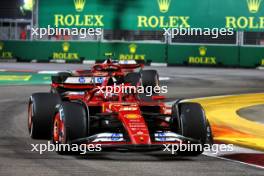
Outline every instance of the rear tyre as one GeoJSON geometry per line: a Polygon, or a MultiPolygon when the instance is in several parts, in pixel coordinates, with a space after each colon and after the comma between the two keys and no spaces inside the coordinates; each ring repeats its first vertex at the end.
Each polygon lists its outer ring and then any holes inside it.
{"type": "Polygon", "coordinates": [[[51,137],[52,121],[52,117],[54,116],[56,109],[56,105],[60,103],[60,99],[59,95],[55,94],[47,93],[34,93],[30,98],[28,106],[28,128],[31,138],[36,139],[50,139],[51,137]]]}
{"type": "MultiPolygon", "coordinates": [[[[71,144],[72,141],[78,139],[86,137],[88,133],[87,125],[88,113],[86,109],[83,105],[79,103],[67,102],[62,102],[59,108],[58,109],[53,121],[52,139],[54,144],[71,144]]],[[[66,154],[73,153],[68,149],[67,149],[63,151],[57,151],[57,153],[62,154],[66,154]]]]}
{"type": "MultiPolygon", "coordinates": [[[[202,144],[195,148],[189,151],[190,150],[182,151],[177,151],[178,155],[187,156],[195,156],[199,155],[203,153],[203,145],[206,143],[207,139],[207,121],[205,116],[204,111],[200,104],[196,103],[179,103],[181,104],[176,104],[173,106],[178,106],[173,108],[173,113],[172,111],[173,118],[177,118],[179,119],[175,120],[178,124],[178,131],[182,136],[193,139],[198,141],[197,144],[202,144]]],[[[195,143],[191,143],[189,144],[193,144],[195,143]]]]}
{"type": "Polygon", "coordinates": [[[128,73],[125,77],[124,81],[126,82],[124,83],[129,83],[132,85],[130,86],[135,86],[139,83],[141,76],[139,73],[131,72],[133,73],[128,73]]]}
{"type": "Polygon", "coordinates": [[[159,85],[159,76],[157,71],[155,70],[143,70],[141,71],[142,85],[145,87],[149,86],[154,87],[159,85]]]}
{"type": "Polygon", "coordinates": [[[51,93],[54,93],[60,95],[62,98],[63,96],[63,94],[67,91],[60,87],[54,88],[53,86],[50,90],[51,93]]]}

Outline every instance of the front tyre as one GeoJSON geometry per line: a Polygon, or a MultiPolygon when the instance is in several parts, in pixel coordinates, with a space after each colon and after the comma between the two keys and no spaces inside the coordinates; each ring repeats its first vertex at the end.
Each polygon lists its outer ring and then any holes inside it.
{"type": "Polygon", "coordinates": [[[60,99],[59,95],[55,94],[47,93],[34,93],[30,98],[28,106],[28,130],[31,138],[36,139],[50,139],[51,137],[52,121],[52,117],[54,116],[56,108],[56,105],[60,103],[60,99]]]}
{"type": "MultiPolygon", "coordinates": [[[[71,102],[62,102],[62,103],[58,109],[53,121],[52,139],[54,144],[71,144],[72,141],[78,139],[86,137],[88,133],[87,125],[88,113],[86,109],[81,103],[71,102]]],[[[71,152],[69,149],[68,150],[62,151],[56,151],[60,154],[66,154],[71,152]]]]}
{"type": "MultiPolygon", "coordinates": [[[[196,146],[198,147],[191,148],[189,152],[189,150],[184,151],[180,151],[176,152],[180,155],[187,156],[195,156],[199,155],[203,153],[203,147],[207,140],[207,122],[204,111],[202,107],[199,103],[194,103],[189,102],[185,103],[181,103],[173,105],[178,107],[173,107],[173,113],[172,111],[173,118],[179,118],[176,120],[178,124],[178,131],[182,136],[193,139],[197,141],[199,141],[193,145],[199,144],[196,146]],[[177,110],[179,112],[174,112],[177,110]]],[[[192,144],[194,143],[189,143],[192,144]]]]}

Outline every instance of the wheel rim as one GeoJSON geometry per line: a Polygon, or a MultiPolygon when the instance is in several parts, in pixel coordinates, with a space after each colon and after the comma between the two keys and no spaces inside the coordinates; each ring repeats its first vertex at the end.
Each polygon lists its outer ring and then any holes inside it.
{"type": "Polygon", "coordinates": [[[61,114],[57,113],[54,120],[53,129],[53,139],[56,144],[56,142],[59,143],[64,143],[66,142],[65,137],[65,131],[64,122],[61,120],[60,115],[61,114]]]}
{"type": "Polygon", "coordinates": [[[31,102],[28,108],[28,129],[29,131],[31,137],[32,135],[33,122],[32,118],[33,114],[33,105],[31,102]]]}

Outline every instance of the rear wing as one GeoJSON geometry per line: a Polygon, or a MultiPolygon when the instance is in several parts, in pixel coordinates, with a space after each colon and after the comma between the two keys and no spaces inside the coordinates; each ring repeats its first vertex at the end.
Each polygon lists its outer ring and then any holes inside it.
{"type": "Polygon", "coordinates": [[[121,60],[120,59],[119,64],[122,70],[123,69],[130,69],[143,68],[144,66],[144,64],[138,63],[134,60],[121,60]]]}

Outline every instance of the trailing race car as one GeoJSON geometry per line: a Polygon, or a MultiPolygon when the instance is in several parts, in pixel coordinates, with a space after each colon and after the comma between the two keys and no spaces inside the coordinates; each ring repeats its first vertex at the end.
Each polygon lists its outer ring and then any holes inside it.
{"type": "MultiPolygon", "coordinates": [[[[33,139],[52,139],[53,143],[64,144],[100,144],[102,148],[121,149],[127,149],[131,150],[135,149],[160,150],[164,148],[163,144],[171,144],[188,143],[204,145],[208,138],[208,124],[203,110],[200,104],[187,102],[177,101],[171,107],[162,102],[165,97],[158,95],[152,96],[152,101],[143,101],[137,93],[117,92],[106,92],[105,86],[113,86],[111,83],[113,76],[104,77],[104,81],[99,83],[95,83],[96,77],[86,77],[87,83],[100,85],[100,87],[94,86],[84,91],[72,92],[66,92],[63,97],[55,93],[34,93],[30,98],[28,108],[28,128],[30,135],[33,139]]],[[[181,155],[188,155],[195,156],[203,153],[203,147],[194,151],[177,151],[181,155]]],[[[129,80],[129,74],[124,77],[124,82],[129,82],[124,85],[124,88],[131,86],[129,80]]]]}
{"type": "Polygon", "coordinates": [[[130,84],[135,85],[140,82],[143,86],[154,86],[159,85],[159,76],[157,70],[143,70],[144,64],[138,64],[132,61],[121,61],[117,62],[110,59],[108,59],[103,63],[94,65],[91,70],[77,70],[73,72],[60,72],[56,75],[52,77],[51,92],[60,94],[61,95],[68,91],[80,91],[92,89],[95,86],[102,83],[106,77],[113,77],[112,81],[117,84],[124,83],[124,78],[126,75],[126,81],[132,83],[130,84]],[[89,79],[91,77],[95,77],[94,84],[90,84],[89,79]]]}

